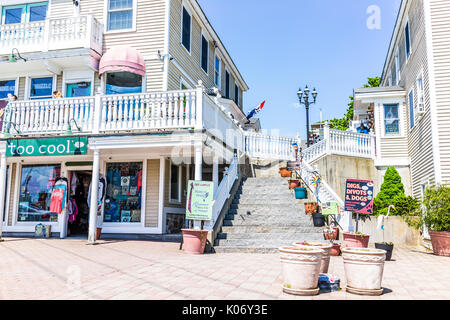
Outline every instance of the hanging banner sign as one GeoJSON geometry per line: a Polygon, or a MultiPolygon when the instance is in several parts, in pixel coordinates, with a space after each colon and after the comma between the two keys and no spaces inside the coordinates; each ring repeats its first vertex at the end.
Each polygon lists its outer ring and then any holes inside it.
{"type": "Polygon", "coordinates": [[[327,203],[322,203],[322,215],[339,215],[340,213],[340,208],[338,202],[325,202],[327,203]]]}
{"type": "Polygon", "coordinates": [[[72,137],[70,138],[56,138],[38,139],[16,140],[8,140],[7,145],[6,156],[9,157],[44,156],[80,155],[87,155],[87,143],[88,145],[87,137],[72,137]]]}
{"type": "Polygon", "coordinates": [[[358,180],[348,179],[346,182],[345,207],[345,211],[364,214],[373,214],[373,206],[374,196],[373,192],[374,186],[374,181],[358,180]]]}
{"type": "Polygon", "coordinates": [[[214,183],[207,181],[192,181],[191,179],[188,183],[187,197],[186,202],[186,219],[191,220],[203,220],[207,221],[212,220],[213,199],[214,187],[214,183]]]}

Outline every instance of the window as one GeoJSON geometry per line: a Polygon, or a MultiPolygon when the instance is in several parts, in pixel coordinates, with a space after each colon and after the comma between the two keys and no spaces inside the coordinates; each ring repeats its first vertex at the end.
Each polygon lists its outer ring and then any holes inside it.
{"type": "Polygon", "coordinates": [[[419,113],[423,113],[425,111],[424,98],[424,93],[423,78],[421,74],[420,76],[417,80],[417,93],[418,103],[418,107],[417,109],[419,113]]]}
{"type": "Polygon", "coordinates": [[[104,214],[104,222],[123,223],[141,223],[141,204],[142,200],[143,174],[143,162],[126,162],[124,163],[108,163],[106,171],[107,185],[104,214]]]}
{"type": "Polygon", "coordinates": [[[170,171],[170,201],[175,202],[181,202],[181,166],[177,166],[173,164],[171,164],[170,171]]]}
{"type": "Polygon", "coordinates": [[[67,84],[66,91],[66,96],[69,97],[82,97],[91,96],[91,83],[89,82],[82,82],[78,83],[73,83],[67,84]]]}
{"type": "Polygon", "coordinates": [[[407,61],[410,56],[411,52],[411,48],[410,33],[409,22],[407,22],[405,28],[405,39],[406,57],[406,59],[407,61]]]}
{"type": "Polygon", "coordinates": [[[221,61],[220,59],[216,54],[215,59],[215,67],[214,78],[214,82],[217,88],[221,89],[221,61]]]}
{"type": "Polygon", "coordinates": [[[40,2],[38,3],[24,4],[20,5],[8,6],[3,7],[2,12],[2,24],[8,24],[21,23],[28,22],[41,21],[46,19],[47,10],[48,6],[48,2],[40,2]]]}
{"type": "Polygon", "coordinates": [[[384,113],[385,131],[385,135],[399,135],[400,133],[400,125],[399,110],[399,106],[400,105],[396,104],[384,105],[384,113]]]}
{"type": "Polygon", "coordinates": [[[208,73],[208,67],[209,43],[207,39],[202,35],[201,40],[201,66],[203,70],[207,73],[208,73]]]}
{"type": "MultiPolygon", "coordinates": [[[[5,194],[4,205],[4,211],[3,218],[3,222],[6,222],[6,216],[8,215],[7,206],[7,194],[5,194]]],[[[7,166],[6,175],[6,186],[5,191],[6,193],[8,189],[9,177],[9,166],[7,166]]]]}
{"type": "Polygon", "coordinates": [[[128,30],[133,29],[133,21],[134,17],[133,8],[133,0],[108,0],[108,6],[107,11],[108,16],[107,29],[108,31],[113,30],[128,30]]]}
{"type": "Polygon", "coordinates": [[[8,94],[12,94],[11,95],[15,94],[15,80],[8,80],[4,81],[0,81],[0,99],[6,99],[8,98],[8,94]]]}
{"type": "Polygon", "coordinates": [[[121,94],[142,93],[142,77],[143,76],[128,72],[111,72],[107,73],[106,82],[106,94],[109,95],[117,94],[121,94]]]}
{"type": "Polygon", "coordinates": [[[55,185],[56,179],[60,177],[61,171],[60,165],[27,165],[22,167],[20,185],[19,205],[18,214],[18,222],[58,222],[58,213],[52,212],[50,210],[52,192],[55,185]]]}
{"type": "Polygon", "coordinates": [[[400,68],[399,55],[399,51],[397,47],[395,55],[395,69],[396,81],[396,85],[398,85],[400,81],[400,68]]]}
{"type": "Polygon", "coordinates": [[[53,77],[47,77],[45,78],[32,78],[31,80],[30,93],[30,99],[48,99],[52,98],[53,88],[53,77]]]}
{"type": "Polygon", "coordinates": [[[182,20],[182,43],[189,53],[190,53],[191,49],[191,37],[192,19],[191,15],[189,13],[183,5],[182,20]]]}
{"type": "Polygon", "coordinates": [[[230,75],[228,71],[226,71],[225,78],[225,96],[228,100],[230,97],[230,75]]]}
{"type": "Polygon", "coordinates": [[[234,91],[234,99],[235,103],[239,106],[239,88],[237,84],[235,82],[234,91]]]}
{"type": "Polygon", "coordinates": [[[409,107],[410,115],[409,113],[410,119],[410,129],[412,129],[414,127],[415,123],[415,117],[414,112],[415,108],[414,103],[414,92],[412,89],[409,94],[409,107]]]}

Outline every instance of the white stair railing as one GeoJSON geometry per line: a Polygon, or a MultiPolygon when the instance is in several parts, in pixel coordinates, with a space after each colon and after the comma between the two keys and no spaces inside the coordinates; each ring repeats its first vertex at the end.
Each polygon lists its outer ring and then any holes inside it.
{"type": "Polygon", "coordinates": [[[229,167],[224,174],[224,176],[214,196],[213,209],[212,220],[205,224],[205,230],[211,231],[214,227],[225,204],[231,195],[231,191],[235,182],[239,177],[239,165],[237,156],[235,155],[229,167]]]}

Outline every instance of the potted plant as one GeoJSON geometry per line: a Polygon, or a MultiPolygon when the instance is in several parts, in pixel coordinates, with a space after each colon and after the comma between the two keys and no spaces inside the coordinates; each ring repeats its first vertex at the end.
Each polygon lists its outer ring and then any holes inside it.
{"type": "Polygon", "coordinates": [[[332,247],[330,253],[331,256],[339,256],[341,253],[341,245],[338,243],[333,242],[335,241],[331,241],[332,247]]]}
{"type": "Polygon", "coordinates": [[[386,251],[377,249],[361,248],[344,248],[342,251],[344,266],[347,282],[347,292],[363,295],[381,295],[383,291],[381,285],[384,268],[384,264],[386,256],[386,251]]]}
{"type": "Polygon", "coordinates": [[[392,256],[394,245],[392,242],[384,242],[380,243],[375,243],[375,248],[378,249],[385,250],[386,252],[386,261],[390,261],[392,257],[392,256]]]}
{"type": "Polygon", "coordinates": [[[323,250],[313,247],[296,247],[284,247],[280,248],[280,255],[283,272],[283,291],[289,294],[306,296],[317,295],[319,292],[318,281],[323,252],[323,250]]]}
{"type": "Polygon", "coordinates": [[[325,240],[334,241],[332,240],[337,240],[339,235],[339,228],[337,227],[333,227],[329,226],[331,227],[325,228],[323,232],[325,240]]]}
{"type": "Polygon", "coordinates": [[[289,188],[292,190],[300,186],[300,180],[296,179],[290,179],[289,182],[289,188]]]}
{"type": "Polygon", "coordinates": [[[205,250],[208,231],[206,230],[184,229],[182,229],[184,251],[189,254],[203,254],[205,250]]]}
{"type": "Polygon", "coordinates": [[[307,189],[305,188],[295,188],[294,191],[295,191],[295,195],[296,199],[307,199],[307,189]]]}
{"type": "Polygon", "coordinates": [[[297,242],[293,244],[296,247],[308,247],[321,249],[324,251],[321,262],[320,271],[321,274],[325,274],[328,273],[329,266],[330,260],[330,255],[332,247],[332,243],[325,243],[309,242],[303,241],[305,242],[297,242]]]}
{"type": "Polygon", "coordinates": [[[287,167],[281,167],[280,170],[281,177],[291,177],[292,173],[292,171],[287,170],[287,167]]]}
{"type": "Polygon", "coordinates": [[[344,232],[343,235],[343,242],[344,240],[343,247],[346,248],[368,248],[370,235],[367,235],[360,232],[344,232]]]}
{"type": "Polygon", "coordinates": [[[423,214],[417,217],[417,214],[412,213],[407,216],[406,220],[409,225],[415,227],[420,230],[425,226],[428,230],[431,239],[434,255],[450,257],[450,187],[445,186],[441,186],[435,187],[430,187],[425,190],[423,205],[423,214]]]}
{"type": "Polygon", "coordinates": [[[313,218],[313,223],[315,227],[321,227],[325,226],[325,217],[321,214],[323,213],[314,213],[312,214],[313,218]]]}
{"type": "Polygon", "coordinates": [[[304,207],[305,205],[305,211],[306,215],[311,215],[315,213],[317,213],[318,209],[318,203],[316,202],[305,202],[304,207]]]}

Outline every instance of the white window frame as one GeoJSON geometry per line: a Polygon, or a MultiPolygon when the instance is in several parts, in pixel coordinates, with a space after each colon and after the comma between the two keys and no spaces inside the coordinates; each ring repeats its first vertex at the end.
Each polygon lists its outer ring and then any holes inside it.
{"type": "MultiPolygon", "coordinates": [[[[20,77],[15,77],[17,78],[11,77],[0,77],[0,81],[15,81],[15,85],[14,94],[15,95],[18,97],[19,91],[19,85],[20,77]]],[[[0,9],[1,11],[1,6],[0,9]]]]}
{"type": "MultiPolygon", "coordinates": [[[[25,93],[25,100],[31,100],[31,80],[37,78],[48,78],[52,77],[53,78],[52,87],[52,93],[57,90],[57,75],[55,74],[45,74],[41,75],[32,75],[26,76],[25,93]]],[[[49,99],[53,98],[51,97],[47,98],[49,99]]]]}
{"type": "Polygon", "coordinates": [[[416,81],[417,102],[417,115],[422,116],[425,111],[425,96],[424,85],[423,74],[423,70],[421,70],[418,75],[416,81]],[[422,82],[421,88],[420,90],[419,84],[419,80],[423,81],[422,82]],[[422,110],[420,107],[421,103],[422,105],[422,110]]]}
{"type": "Polygon", "coordinates": [[[415,93],[414,87],[412,87],[408,94],[408,111],[410,119],[409,124],[408,122],[409,131],[411,131],[415,128],[416,124],[416,106],[414,93],[415,93]],[[412,115],[411,112],[411,108],[410,104],[411,102],[410,97],[411,99],[411,92],[412,94],[412,104],[413,102],[412,115]],[[411,118],[413,121],[413,125],[411,128],[411,118]]]}
{"type": "Polygon", "coordinates": [[[383,138],[400,138],[404,137],[403,128],[403,109],[402,109],[404,102],[383,102],[381,104],[382,128],[383,138]],[[386,122],[385,113],[385,105],[398,105],[398,110],[399,128],[399,132],[394,134],[387,134],[386,131],[385,120],[386,122]]]}
{"type": "Polygon", "coordinates": [[[396,85],[398,85],[400,83],[401,79],[400,65],[399,54],[399,50],[398,45],[395,52],[395,63],[396,81],[396,85]]]}
{"type": "Polygon", "coordinates": [[[405,55],[405,64],[407,63],[412,53],[412,49],[411,30],[409,20],[409,18],[407,18],[405,23],[403,27],[404,37],[405,55]],[[409,44],[409,48],[408,47],[407,45],[406,36],[406,27],[408,27],[409,44]],[[408,56],[408,49],[409,49],[409,54],[408,56]]]}
{"type": "Polygon", "coordinates": [[[104,160],[102,168],[103,168],[102,172],[106,176],[107,165],[113,163],[143,163],[142,172],[142,180],[141,203],[141,222],[131,222],[127,223],[123,222],[104,222],[104,210],[102,210],[101,217],[102,227],[105,228],[111,227],[112,228],[120,227],[127,228],[133,228],[140,227],[145,228],[145,220],[146,204],[147,172],[147,163],[148,163],[147,159],[142,160],[142,159],[136,159],[126,160],[122,159],[112,160],[104,160]]]}
{"type": "Polygon", "coordinates": [[[81,82],[90,82],[91,84],[91,97],[95,95],[95,73],[92,71],[75,71],[66,70],[63,74],[62,87],[62,93],[63,97],[66,97],[67,93],[67,85],[70,84],[75,84],[81,82]]]}
{"type": "Polygon", "coordinates": [[[181,204],[182,200],[182,194],[181,196],[182,190],[182,167],[181,165],[177,165],[173,164],[170,160],[169,165],[169,203],[174,204],[181,204]],[[178,169],[178,199],[174,199],[173,200],[171,190],[172,192],[172,182],[171,184],[172,178],[172,166],[176,166],[178,169]]]}
{"type": "Polygon", "coordinates": [[[222,80],[222,60],[216,50],[214,57],[214,83],[220,91],[222,88],[221,89],[222,80]],[[217,59],[219,62],[219,68],[217,71],[216,67],[216,63],[217,59]],[[218,83],[216,83],[216,73],[217,75],[218,83]]]}
{"type": "MultiPolygon", "coordinates": [[[[137,1],[139,0],[132,0],[133,2],[132,9],[133,13],[132,20],[132,28],[126,29],[112,30],[108,30],[108,26],[109,22],[108,17],[109,19],[109,11],[110,13],[109,6],[109,1],[111,0],[104,0],[104,22],[105,20],[104,29],[104,33],[107,34],[121,33],[132,32],[136,32],[137,10],[137,1]]],[[[127,11],[125,10],[113,10],[116,11],[127,11]]]]}
{"type": "Polygon", "coordinates": [[[210,58],[209,52],[210,46],[210,42],[209,38],[203,30],[202,29],[200,40],[201,38],[200,49],[200,67],[203,71],[208,77],[209,71],[209,56],[210,58]],[[206,70],[203,69],[202,61],[203,59],[203,38],[206,40],[207,44],[207,59],[206,70]]]}
{"type": "Polygon", "coordinates": [[[182,47],[186,50],[189,55],[192,55],[192,36],[193,16],[191,11],[188,7],[184,1],[182,2],[181,11],[181,22],[180,39],[180,43],[182,47]],[[183,9],[185,9],[190,16],[191,17],[190,30],[190,45],[189,49],[184,46],[183,41],[183,9]]]}

